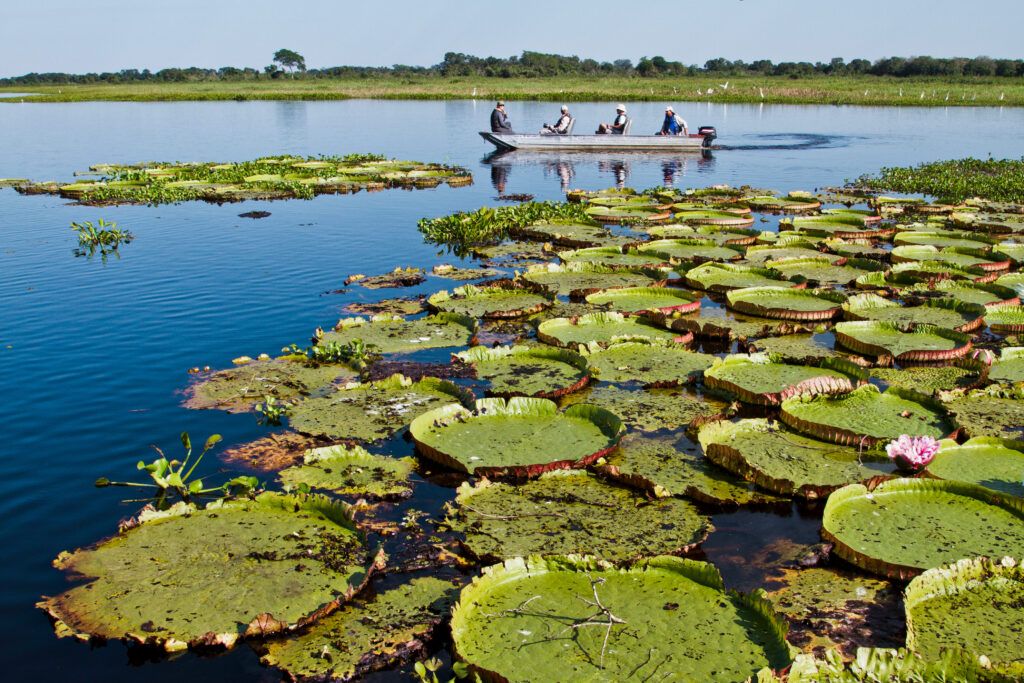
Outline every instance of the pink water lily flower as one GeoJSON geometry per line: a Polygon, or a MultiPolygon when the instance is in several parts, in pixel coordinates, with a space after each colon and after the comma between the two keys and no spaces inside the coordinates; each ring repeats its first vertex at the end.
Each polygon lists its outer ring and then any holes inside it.
{"type": "Polygon", "coordinates": [[[904,434],[886,446],[886,451],[888,455],[901,469],[916,472],[926,467],[932,460],[939,449],[939,442],[934,438],[927,436],[914,437],[904,434]]]}

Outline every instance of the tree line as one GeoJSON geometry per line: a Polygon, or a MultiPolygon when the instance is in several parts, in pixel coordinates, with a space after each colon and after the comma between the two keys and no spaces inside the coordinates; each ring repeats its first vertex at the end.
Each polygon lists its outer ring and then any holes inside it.
{"type": "Polygon", "coordinates": [[[994,59],[983,56],[971,58],[889,57],[876,60],[854,59],[849,62],[837,57],[827,62],[773,62],[767,59],[750,62],[717,58],[706,61],[702,66],[667,60],[661,56],[641,57],[635,64],[629,59],[606,61],[525,51],[519,57],[479,57],[453,52],[446,53],[442,61],[429,67],[397,64],[387,67],[339,66],[306,70],[303,57],[292,50],[278,50],[273,63],[260,69],[229,67],[216,69],[192,67],[163,69],[154,72],[147,69],[125,69],[115,72],[77,74],[59,73],[31,73],[20,76],[0,79],[0,86],[151,82],[238,81],[291,77],[301,79],[340,78],[395,78],[428,77],[445,78],[475,76],[507,78],[525,78],[563,76],[591,77],[618,76],[657,78],[707,75],[728,76],[756,75],[797,78],[819,76],[853,76],[868,75],[901,78],[928,77],[1024,77],[1024,59],[994,59]]]}

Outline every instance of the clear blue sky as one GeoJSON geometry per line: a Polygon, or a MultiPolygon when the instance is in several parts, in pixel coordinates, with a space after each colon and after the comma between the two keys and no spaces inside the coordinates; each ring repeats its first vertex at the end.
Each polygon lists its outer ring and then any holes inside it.
{"type": "Polygon", "coordinates": [[[1024,22],[1024,4],[1019,0],[666,0],[655,2],[592,0],[585,2],[561,0],[392,0],[388,1],[318,0],[4,0],[0,21],[0,77],[51,71],[78,73],[140,68],[247,66],[262,68],[282,46],[300,52],[310,68],[344,65],[436,64],[446,51],[506,57],[528,50],[591,57],[600,61],[658,55],[687,64],[699,64],[719,56],[732,60],[827,61],[833,57],[876,59],[889,56],[905,56],[1023,58],[1021,27],[1024,22]]]}

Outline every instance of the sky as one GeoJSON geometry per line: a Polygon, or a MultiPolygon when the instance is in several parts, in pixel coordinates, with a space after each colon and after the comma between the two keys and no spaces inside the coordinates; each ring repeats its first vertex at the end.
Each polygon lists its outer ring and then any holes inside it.
{"type": "Polygon", "coordinates": [[[341,65],[388,66],[393,64],[434,65],[449,51],[484,56],[510,57],[526,50],[608,60],[660,55],[671,61],[701,65],[710,59],[828,62],[832,57],[876,59],[893,56],[1024,58],[1020,36],[1024,7],[1021,0],[666,0],[651,2],[623,0],[394,0],[371,2],[344,0],[176,0],[167,3],[147,0],[3,0],[0,28],[0,78],[34,72],[78,73],[194,66],[208,68],[227,66],[263,68],[280,47],[302,53],[309,69],[341,65]]]}

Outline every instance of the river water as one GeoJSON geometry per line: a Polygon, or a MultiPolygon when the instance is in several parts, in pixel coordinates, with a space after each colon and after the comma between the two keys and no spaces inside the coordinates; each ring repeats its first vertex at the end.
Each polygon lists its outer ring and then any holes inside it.
{"type": "MultiPolygon", "coordinates": [[[[315,326],[333,324],[347,303],[393,295],[366,289],[333,295],[349,273],[376,274],[403,264],[427,268],[452,258],[423,243],[414,225],[419,218],[495,204],[498,193],[528,193],[540,200],[560,200],[566,187],[749,185],[786,192],[835,185],[882,167],[969,156],[1024,157],[1024,109],[926,109],[672,104],[691,126],[716,125],[719,147],[712,155],[576,154],[494,154],[475,132],[485,127],[493,102],[342,101],[290,102],[0,104],[0,177],[69,180],[74,172],[102,162],[242,160],[273,154],[314,155],[362,152],[467,166],[476,179],[470,187],[320,197],[315,200],[214,205],[79,207],[52,196],[25,196],[0,188],[0,357],[6,397],[0,463],[0,501],[5,557],[0,570],[0,638],[5,680],[220,680],[280,680],[277,671],[263,669],[246,646],[211,660],[188,655],[171,661],[146,662],[115,642],[102,648],[55,638],[45,616],[32,606],[39,596],[57,594],[68,584],[50,565],[53,556],[110,535],[138,506],[121,502],[123,489],[93,489],[95,478],[132,479],[138,459],[151,459],[150,443],[174,451],[179,431],[190,430],[195,441],[220,432],[226,445],[251,441],[268,433],[251,416],[187,410],[179,406],[190,366],[227,367],[234,356],[273,352],[290,342],[304,343],[315,326]],[[137,238],[109,260],[74,258],[71,221],[114,220],[137,238]],[[240,219],[239,212],[271,211],[265,220],[240,219]]],[[[704,547],[708,559],[717,560],[730,587],[754,588],[742,567],[728,568],[775,534],[813,543],[817,536],[817,516],[795,508],[788,516],[743,511],[715,516],[717,531],[704,547]]],[[[557,118],[558,103],[509,102],[507,109],[516,130],[535,130],[557,118]]],[[[572,104],[578,133],[613,117],[613,103],[572,104]]],[[[634,132],[659,129],[665,103],[630,104],[634,132]]],[[[451,287],[450,281],[432,278],[406,295],[451,287]]],[[[207,476],[220,469],[213,461],[203,464],[207,476]]]]}

